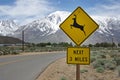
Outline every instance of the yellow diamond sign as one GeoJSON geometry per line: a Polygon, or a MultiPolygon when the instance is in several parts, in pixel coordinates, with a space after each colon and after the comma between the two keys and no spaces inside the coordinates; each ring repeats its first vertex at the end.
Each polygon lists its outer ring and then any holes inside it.
{"type": "Polygon", "coordinates": [[[60,25],[60,27],[73,41],[74,43],[75,41],[76,45],[78,45],[78,46],[88,38],[99,26],[98,25],[81,7],[78,7],[77,9],[73,11],[71,15],[60,25]]]}

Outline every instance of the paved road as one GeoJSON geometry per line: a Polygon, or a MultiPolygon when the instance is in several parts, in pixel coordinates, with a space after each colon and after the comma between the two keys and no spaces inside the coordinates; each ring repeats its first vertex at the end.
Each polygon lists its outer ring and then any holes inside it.
{"type": "Polygon", "coordinates": [[[35,55],[19,56],[3,57],[0,57],[0,80],[35,80],[36,78],[40,73],[41,72],[51,63],[56,60],[60,58],[65,57],[65,53],[61,52],[60,54],[60,52],[58,53],[43,54],[39,55],[41,54],[37,55],[39,54],[35,55]]]}

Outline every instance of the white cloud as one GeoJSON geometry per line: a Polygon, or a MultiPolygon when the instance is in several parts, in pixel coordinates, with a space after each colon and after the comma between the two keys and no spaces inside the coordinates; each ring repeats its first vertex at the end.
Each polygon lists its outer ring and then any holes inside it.
{"type": "Polygon", "coordinates": [[[119,0],[113,1],[115,0],[109,0],[108,3],[102,4],[96,4],[96,6],[92,8],[89,8],[89,12],[93,15],[104,16],[120,16],[120,1],[119,0]]]}
{"type": "Polygon", "coordinates": [[[32,18],[37,17],[42,17],[48,13],[54,10],[54,6],[53,8],[52,5],[49,0],[49,3],[48,0],[16,0],[16,2],[14,2],[14,5],[6,5],[8,6],[4,5],[0,6],[0,15],[3,16],[8,16],[12,18],[23,19],[21,20],[26,19],[29,17],[30,18],[31,17],[31,19],[29,19],[30,21],[26,20],[24,21],[30,22],[32,20],[32,18]]]}

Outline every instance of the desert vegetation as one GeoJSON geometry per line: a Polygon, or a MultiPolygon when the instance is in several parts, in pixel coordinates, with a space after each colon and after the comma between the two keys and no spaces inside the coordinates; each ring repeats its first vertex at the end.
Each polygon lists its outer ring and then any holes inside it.
{"type": "MultiPolygon", "coordinates": [[[[93,45],[92,44],[86,45],[88,46],[84,45],[82,46],[86,47],[90,47],[90,56],[91,62],[90,60],[90,65],[81,65],[80,71],[81,79],[82,80],[120,80],[120,47],[118,45],[109,43],[97,43],[93,45]]],[[[75,80],[75,78],[76,66],[73,64],[66,64],[66,58],[62,59],[64,60],[58,61],[58,62],[53,64],[50,68],[46,69],[46,70],[43,74],[38,80],[49,80],[47,79],[52,80],[75,80]],[[49,75],[48,73],[49,71],[49,75]]]]}
{"type": "Polygon", "coordinates": [[[104,71],[108,71],[117,72],[117,74],[120,78],[120,48],[114,48],[116,47],[112,48],[103,48],[105,47],[97,49],[92,48],[94,49],[90,48],[92,49],[91,54],[91,66],[94,67],[92,68],[96,70],[96,72],[101,73],[106,72],[104,71]]]}
{"type": "MultiPolygon", "coordinates": [[[[90,65],[80,65],[80,80],[120,80],[120,48],[118,47],[90,47],[91,50],[90,55],[91,61],[90,65]]],[[[74,64],[67,64],[66,62],[66,58],[62,59],[58,61],[56,61],[56,63],[51,64],[50,67],[47,68],[39,78],[38,80],[49,80],[47,79],[52,80],[75,80],[76,78],[76,65],[74,64]]]]}
{"type": "Polygon", "coordinates": [[[1,48],[0,46],[0,55],[16,55],[20,53],[20,51],[19,53],[20,49],[16,47],[17,48],[13,47],[2,46],[1,48]]]}
{"type": "Polygon", "coordinates": [[[1,47],[0,45],[0,55],[9,55],[18,54],[22,52],[44,52],[59,51],[64,51],[68,48],[66,47],[72,47],[73,46],[72,43],[63,42],[59,43],[53,43],[47,42],[49,43],[36,43],[38,44],[32,43],[26,43],[24,44],[24,48],[23,50],[23,45],[21,44],[4,44],[3,46],[3,43],[1,47]]]}

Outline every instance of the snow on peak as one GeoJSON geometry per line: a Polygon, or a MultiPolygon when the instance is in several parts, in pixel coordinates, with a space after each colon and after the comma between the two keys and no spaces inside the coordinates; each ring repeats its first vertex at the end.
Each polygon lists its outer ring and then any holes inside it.
{"type": "Polygon", "coordinates": [[[70,13],[71,12],[63,11],[58,11],[54,12],[50,14],[49,14],[47,18],[51,21],[57,24],[60,22],[58,21],[64,21],[65,19],[66,18],[67,18],[70,13]]]}
{"type": "Polygon", "coordinates": [[[50,21],[54,26],[50,26],[55,30],[58,30],[59,28],[60,23],[62,22],[69,16],[70,12],[62,11],[58,11],[54,12],[50,14],[45,18],[50,21]]]}
{"type": "MultiPolygon", "coordinates": [[[[50,14],[44,18],[42,19],[36,20],[26,25],[22,26],[16,31],[15,36],[19,37],[20,36],[21,38],[21,33],[19,33],[23,30],[25,30],[26,41],[31,41],[36,42],[37,40],[37,42],[42,41],[44,42],[47,38],[48,42],[50,38],[51,41],[54,41],[58,39],[54,39],[58,37],[60,39],[61,39],[62,42],[61,36],[60,38],[59,37],[57,34],[62,35],[64,35],[57,30],[59,30],[59,26],[61,23],[62,22],[69,16],[71,12],[62,11],[58,11],[54,12],[50,14]],[[53,34],[54,36],[56,33],[56,36],[54,37],[53,34]],[[51,33],[52,35],[50,35],[51,33]],[[55,40],[52,40],[53,39],[55,40]]],[[[102,40],[111,36],[115,36],[119,34],[120,32],[120,18],[116,17],[111,17],[95,16],[91,16],[95,22],[97,22],[99,26],[99,29],[97,30],[95,35],[98,35],[96,36],[100,35],[101,36],[102,34],[102,39],[101,37],[96,39],[96,40],[101,38],[101,40],[102,40]]],[[[64,37],[63,40],[65,40],[64,37]]]]}
{"type": "Polygon", "coordinates": [[[40,32],[44,32],[44,33],[43,37],[45,34],[49,35],[55,33],[59,28],[60,23],[64,20],[66,19],[64,18],[67,18],[69,16],[70,12],[62,11],[57,11],[55,12],[54,12],[50,14],[44,18],[42,19],[36,20],[28,24],[23,26],[24,27],[20,29],[23,30],[21,29],[25,30],[29,30],[32,31],[30,30],[34,31],[38,31],[39,29],[40,32]]]}
{"type": "Polygon", "coordinates": [[[18,27],[13,20],[1,20],[0,23],[0,34],[5,36],[9,34],[14,34],[14,30],[15,32],[18,28],[18,27]]]}
{"type": "Polygon", "coordinates": [[[109,35],[107,34],[111,35],[115,35],[111,32],[114,30],[115,31],[116,30],[120,30],[120,17],[110,17],[96,16],[92,16],[92,17],[99,25],[99,29],[97,30],[100,34],[104,34],[109,35]]]}

